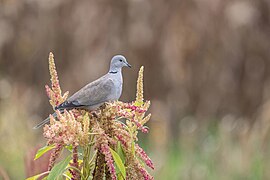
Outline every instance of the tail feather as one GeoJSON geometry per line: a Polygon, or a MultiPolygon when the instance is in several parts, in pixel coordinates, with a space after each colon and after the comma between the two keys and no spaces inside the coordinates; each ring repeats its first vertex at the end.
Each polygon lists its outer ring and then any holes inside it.
{"type": "MultiPolygon", "coordinates": [[[[50,121],[50,117],[47,117],[47,118],[38,124],[34,127],[32,128],[34,129],[38,129],[46,124],[48,124],[50,121]]],[[[53,117],[57,117],[57,114],[55,113],[52,114],[53,117]]]]}

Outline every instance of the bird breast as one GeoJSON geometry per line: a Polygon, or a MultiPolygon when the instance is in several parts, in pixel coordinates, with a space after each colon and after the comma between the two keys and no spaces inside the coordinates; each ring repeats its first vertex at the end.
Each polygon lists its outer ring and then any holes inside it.
{"type": "Polygon", "coordinates": [[[122,93],[122,86],[123,82],[122,75],[121,73],[117,73],[116,76],[121,76],[118,78],[114,78],[114,84],[116,88],[114,88],[115,92],[114,91],[114,96],[113,100],[118,100],[120,97],[122,93]]]}

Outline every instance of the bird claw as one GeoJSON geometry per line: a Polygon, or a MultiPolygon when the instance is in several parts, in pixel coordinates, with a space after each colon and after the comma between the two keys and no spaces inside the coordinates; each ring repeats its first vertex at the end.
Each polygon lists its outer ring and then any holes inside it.
{"type": "Polygon", "coordinates": [[[92,117],[98,118],[98,116],[96,112],[94,112],[90,113],[94,116],[92,117]]]}

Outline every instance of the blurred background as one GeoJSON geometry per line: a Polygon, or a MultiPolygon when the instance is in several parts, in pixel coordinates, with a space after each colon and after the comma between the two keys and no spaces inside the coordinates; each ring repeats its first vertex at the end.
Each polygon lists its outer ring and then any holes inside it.
{"type": "Polygon", "coordinates": [[[150,172],[158,180],[169,179],[173,180],[186,179],[198,180],[203,179],[270,179],[270,154],[269,138],[270,116],[270,0],[264,0],[107,0],[79,0],[0,0],[0,179],[21,179],[37,173],[31,160],[37,148],[45,144],[42,134],[42,129],[32,131],[32,127],[53,112],[44,89],[44,84],[49,84],[48,57],[50,50],[54,53],[61,86],[63,91],[69,90],[71,94],[87,83],[99,77],[107,72],[110,59],[115,54],[124,54],[133,68],[124,70],[124,87],[121,101],[133,101],[135,96],[137,73],[141,65],[145,66],[145,99],[151,100],[152,120],[148,123],[151,133],[141,136],[141,143],[155,163],[156,169],[150,172]]]}

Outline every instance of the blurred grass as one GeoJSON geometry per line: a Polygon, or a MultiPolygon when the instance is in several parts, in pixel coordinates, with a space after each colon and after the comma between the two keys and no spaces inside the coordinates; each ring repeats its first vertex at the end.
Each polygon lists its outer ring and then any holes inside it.
{"type": "MultiPolygon", "coordinates": [[[[24,159],[27,152],[35,143],[38,132],[32,131],[31,124],[25,123],[28,117],[26,113],[23,106],[19,104],[19,102],[15,105],[11,102],[17,102],[12,100],[13,101],[2,101],[0,108],[0,143],[1,141],[0,150],[0,167],[9,175],[10,179],[25,179],[25,172],[24,159]]],[[[1,180],[1,173],[0,178],[1,180]]]]}
{"type": "MultiPolygon", "coordinates": [[[[204,128],[199,128],[187,134],[183,135],[180,138],[179,145],[171,146],[165,150],[166,157],[164,161],[157,164],[158,168],[155,172],[155,179],[159,180],[166,179],[179,180],[177,179],[214,180],[218,179],[223,180],[245,180],[254,180],[269,179],[270,175],[268,171],[269,163],[269,142],[262,141],[261,134],[262,131],[257,129],[256,126],[250,127],[246,130],[241,129],[243,126],[242,122],[233,121],[229,121],[226,118],[219,123],[211,124],[204,128]]],[[[153,157],[158,163],[160,157],[153,157]]]]}

